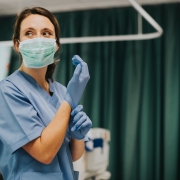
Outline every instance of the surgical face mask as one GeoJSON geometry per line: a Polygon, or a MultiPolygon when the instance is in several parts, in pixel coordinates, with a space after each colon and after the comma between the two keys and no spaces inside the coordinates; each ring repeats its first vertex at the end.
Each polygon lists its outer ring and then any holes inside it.
{"type": "Polygon", "coordinates": [[[54,63],[54,55],[56,51],[56,41],[55,39],[45,38],[35,38],[26,40],[20,42],[20,46],[19,46],[21,54],[23,58],[24,65],[28,68],[41,68],[53,63],[54,63]]]}

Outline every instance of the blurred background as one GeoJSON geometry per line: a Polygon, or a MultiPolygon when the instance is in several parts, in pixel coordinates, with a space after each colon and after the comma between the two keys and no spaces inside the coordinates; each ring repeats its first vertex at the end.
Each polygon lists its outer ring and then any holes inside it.
{"type": "MultiPolygon", "coordinates": [[[[111,180],[180,180],[180,17],[180,0],[136,0],[146,11],[163,29],[163,33],[161,37],[155,39],[145,40],[84,43],[62,44],[60,52],[60,61],[57,65],[54,75],[54,79],[66,86],[72,76],[74,69],[71,63],[72,56],[76,54],[81,56],[83,60],[87,62],[91,77],[81,101],[85,111],[93,122],[93,127],[101,127],[109,130],[111,134],[109,161],[108,169],[111,173],[111,180]]],[[[62,38],[92,36],[119,35],[137,34],[138,30],[138,26],[137,11],[132,7],[128,1],[124,0],[40,0],[33,1],[20,0],[0,0],[0,41],[11,41],[13,30],[13,25],[16,14],[25,7],[41,6],[53,12],[60,24],[62,38]]],[[[20,65],[17,54],[13,50],[11,46],[1,44],[0,49],[0,78],[2,79],[16,70],[20,65]]],[[[155,32],[155,29],[143,19],[143,33],[155,32]]]]}

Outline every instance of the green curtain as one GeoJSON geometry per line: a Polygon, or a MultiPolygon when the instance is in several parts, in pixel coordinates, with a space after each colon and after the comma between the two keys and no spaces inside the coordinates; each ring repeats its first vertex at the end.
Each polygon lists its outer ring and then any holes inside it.
{"type": "MultiPolygon", "coordinates": [[[[180,112],[180,22],[178,17],[180,16],[180,4],[171,4],[152,6],[144,6],[144,8],[160,25],[164,31],[163,35],[159,38],[153,40],[135,41],[106,42],[100,43],[72,44],[62,45],[61,49],[60,60],[55,71],[54,78],[66,86],[72,76],[74,69],[71,63],[71,59],[74,54],[79,54],[88,64],[91,78],[83,95],[81,102],[85,111],[91,119],[93,123],[93,127],[102,127],[110,130],[111,134],[109,165],[108,169],[112,175],[111,180],[180,180],[180,174],[180,112]]],[[[83,11],[60,13],[55,14],[60,24],[62,37],[93,36],[127,34],[137,33],[137,12],[131,7],[119,8],[83,11]]],[[[0,36],[0,40],[6,40],[12,32],[12,28],[13,17],[0,17],[0,23],[1,31],[0,36]],[[2,25],[1,22],[9,22],[9,33],[5,37],[2,32],[6,33],[7,27],[2,25]]],[[[11,63],[10,74],[19,66],[15,53],[13,53],[11,63]]],[[[145,21],[143,21],[143,32],[146,33],[156,31],[145,21]]]]}

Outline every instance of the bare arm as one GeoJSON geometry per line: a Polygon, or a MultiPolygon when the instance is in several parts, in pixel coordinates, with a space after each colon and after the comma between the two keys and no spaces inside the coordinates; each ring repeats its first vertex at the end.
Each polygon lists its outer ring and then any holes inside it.
{"type": "Polygon", "coordinates": [[[83,155],[84,151],[84,139],[82,140],[77,140],[72,138],[70,142],[70,149],[72,157],[73,162],[77,160],[83,155]]]}
{"type": "Polygon", "coordinates": [[[69,121],[71,110],[71,108],[69,104],[65,101],[63,101],[55,116],[51,122],[42,132],[41,136],[23,146],[23,149],[29,153],[34,158],[42,163],[47,164],[51,163],[51,162],[60,148],[65,136],[69,121]]]}
{"type": "MultiPolygon", "coordinates": [[[[67,86],[66,94],[64,98],[64,100],[50,124],[43,130],[41,136],[34,140],[23,146],[24,150],[28,152],[29,154],[37,160],[45,164],[50,164],[53,159],[61,146],[65,136],[69,121],[71,111],[71,107],[74,108],[77,106],[83,93],[87,83],[88,82],[90,77],[87,65],[79,56],[75,55],[72,59],[72,63],[76,66],[72,79],[69,82],[67,86]],[[76,89],[76,91],[73,90],[76,89]]],[[[73,140],[70,142],[70,146],[73,159],[74,160],[79,159],[77,158],[83,154],[82,149],[83,142],[77,141],[78,140],[73,140]]]]}

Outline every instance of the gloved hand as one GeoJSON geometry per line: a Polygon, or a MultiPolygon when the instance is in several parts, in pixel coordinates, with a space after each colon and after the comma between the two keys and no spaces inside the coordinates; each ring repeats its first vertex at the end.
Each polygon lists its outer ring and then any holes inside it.
{"type": "Polygon", "coordinates": [[[72,59],[72,64],[77,67],[76,68],[74,72],[73,76],[69,82],[67,86],[67,89],[66,94],[64,98],[64,100],[68,102],[68,103],[72,108],[73,109],[79,104],[80,100],[81,97],[83,93],[87,83],[89,81],[90,77],[87,64],[77,55],[74,55],[72,59]]]}
{"type": "Polygon", "coordinates": [[[69,124],[69,132],[68,132],[71,137],[75,139],[81,140],[81,139],[85,138],[85,136],[88,132],[92,126],[92,123],[88,116],[87,116],[85,112],[81,111],[83,110],[83,106],[82,105],[78,105],[71,113],[71,118],[69,124]]]}

